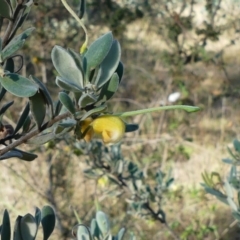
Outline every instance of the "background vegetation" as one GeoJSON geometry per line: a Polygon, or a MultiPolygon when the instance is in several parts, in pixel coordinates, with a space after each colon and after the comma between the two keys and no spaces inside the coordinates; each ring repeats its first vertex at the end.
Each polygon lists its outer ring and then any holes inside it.
{"type": "MultiPolygon", "coordinates": [[[[121,146],[124,157],[148,173],[148,182],[150,186],[154,184],[154,175],[157,168],[166,173],[170,171],[175,180],[169,190],[165,192],[161,203],[168,220],[168,225],[182,239],[239,239],[238,228],[229,208],[206,193],[201,185],[203,172],[218,172],[225,179],[230,168],[220,160],[228,156],[227,145],[232,149],[231,141],[239,136],[239,60],[240,6],[239,1],[229,0],[183,1],[166,1],[142,0],[134,1],[88,0],[87,5],[87,12],[84,18],[91,41],[110,29],[120,42],[122,49],[122,61],[125,66],[125,72],[118,92],[110,102],[113,111],[131,110],[173,104],[167,100],[171,93],[177,92],[181,94],[178,103],[203,107],[202,111],[194,114],[176,111],[145,115],[132,118],[133,122],[139,124],[139,131],[126,134],[121,146]]],[[[69,239],[71,234],[70,230],[76,223],[75,210],[82,222],[88,224],[97,209],[102,209],[108,214],[114,226],[124,226],[135,234],[137,239],[171,239],[172,237],[163,225],[155,219],[143,218],[126,214],[130,209],[126,201],[129,197],[129,193],[111,194],[112,186],[108,179],[103,176],[96,179],[90,179],[82,172],[89,167],[88,156],[79,142],[67,135],[64,139],[46,144],[35,149],[39,154],[39,158],[32,162],[20,162],[16,159],[1,162],[1,209],[7,208],[13,217],[22,214],[36,206],[52,205],[56,211],[57,225],[52,239],[69,239]]],[[[24,27],[36,26],[35,32],[21,50],[25,60],[21,75],[27,76],[31,74],[41,79],[55,97],[58,92],[55,82],[56,71],[53,67],[50,54],[55,44],[78,50],[84,40],[84,34],[76,22],[67,12],[59,1],[39,1],[32,10],[24,27]]],[[[25,102],[18,99],[18,104],[4,115],[4,122],[14,125],[25,102]]],[[[78,1],[69,1],[73,7],[78,8],[78,1]]]]}

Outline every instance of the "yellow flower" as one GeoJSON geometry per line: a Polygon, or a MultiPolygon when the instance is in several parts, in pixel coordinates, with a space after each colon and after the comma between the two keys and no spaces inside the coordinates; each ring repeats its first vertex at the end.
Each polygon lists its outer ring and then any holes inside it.
{"type": "Polygon", "coordinates": [[[116,143],[120,141],[122,139],[125,132],[125,124],[122,119],[116,116],[108,115],[103,115],[96,118],[97,119],[88,118],[81,122],[81,132],[84,133],[84,131],[88,131],[87,132],[84,137],[84,139],[88,142],[92,139],[93,135],[101,136],[102,139],[105,144],[112,143],[116,143]]]}

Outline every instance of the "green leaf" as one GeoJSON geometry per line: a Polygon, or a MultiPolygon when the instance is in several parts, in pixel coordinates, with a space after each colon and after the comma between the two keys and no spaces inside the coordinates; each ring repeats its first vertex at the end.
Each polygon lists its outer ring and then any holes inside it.
{"type": "Polygon", "coordinates": [[[11,19],[12,15],[12,11],[10,6],[8,2],[4,0],[0,0],[0,16],[4,17],[5,18],[11,19]]]}
{"type": "Polygon", "coordinates": [[[22,240],[20,227],[20,223],[22,218],[22,216],[18,216],[15,222],[14,228],[13,239],[14,240],[22,240]]]}
{"type": "Polygon", "coordinates": [[[32,76],[30,76],[30,80],[31,79],[36,83],[37,83],[44,98],[45,98],[45,102],[46,102],[49,107],[50,105],[51,115],[51,119],[54,115],[54,111],[53,102],[50,94],[48,90],[44,84],[37,78],[32,76]]]}
{"type": "Polygon", "coordinates": [[[105,84],[101,90],[100,94],[98,98],[98,101],[105,102],[108,100],[114,95],[118,88],[119,84],[119,78],[117,74],[118,73],[114,73],[109,81],[106,83],[105,84]]]}
{"type": "Polygon", "coordinates": [[[64,92],[60,92],[59,95],[59,99],[61,102],[71,114],[74,114],[75,112],[75,108],[71,98],[70,99],[69,95],[64,92]]]}
{"type": "Polygon", "coordinates": [[[90,233],[90,232],[87,227],[86,227],[83,225],[79,225],[77,229],[77,240],[92,240],[90,233]]]}
{"type": "Polygon", "coordinates": [[[6,89],[1,86],[0,99],[1,102],[6,92],[6,89]]]}
{"type": "Polygon", "coordinates": [[[80,0],[79,9],[79,11],[78,15],[80,19],[82,19],[84,15],[86,8],[86,0],[80,0]]]}
{"type": "Polygon", "coordinates": [[[81,89],[83,89],[83,74],[81,70],[75,61],[75,60],[71,54],[65,49],[59,46],[55,46],[52,51],[51,55],[54,67],[55,67],[57,71],[63,79],[66,79],[70,84],[75,85],[81,89]]]}
{"type": "Polygon", "coordinates": [[[24,110],[19,118],[19,119],[16,125],[13,135],[17,133],[21,128],[24,124],[29,114],[30,110],[29,104],[28,102],[24,110]]]}
{"type": "Polygon", "coordinates": [[[13,150],[10,151],[0,156],[0,160],[3,160],[15,157],[17,158],[21,158],[22,156],[22,155],[19,151],[13,150]]]}
{"type": "Polygon", "coordinates": [[[116,70],[117,75],[118,74],[119,78],[119,82],[120,84],[124,71],[124,67],[122,63],[123,62],[119,62],[118,66],[116,70]]]}
{"type": "Polygon", "coordinates": [[[42,217],[41,221],[43,229],[43,240],[47,240],[49,238],[53,231],[55,226],[55,222],[56,220],[54,211],[52,207],[48,206],[44,206],[42,209],[42,217]]]}
{"type": "Polygon", "coordinates": [[[21,233],[22,239],[27,240],[33,240],[35,239],[38,227],[34,217],[30,214],[26,214],[21,220],[20,223],[21,233]]]}
{"type": "Polygon", "coordinates": [[[14,101],[10,101],[12,102],[9,102],[3,105],[3,106],[0,110],[0,115],[2,115],[7,111],[10,106],[13,106],[11,105],[15,102],[14,101]]]}
{"type": "Polygon", "coordinates": [[[107,236],[109,234],[110,228],[109,222],[105,213],[101,211],[98,211],[96,214],[96,220],[99,228],[101,232],[103,237],[107,236]]]}
{"type": "Polygon", "coordinates": [[[83,108],[87,106],[88,105],[90,105],[96,102],[97,100],[93,95],[89,94],[85,93],[87,94],[83,94],[80,98],[78,102],[78,106],[81,108],[83,108]]]}
{"type": "Polygon", "coordinates": [[[30,116],[26,116],[28,117],[26,118],[24,123],[22,127],[22,134],[27,133],[29,131],[31,124],[31,120],[30,116]]]}
{"type": "Polygon", "coordinates": [[[98,74],[94,83],[98,88],[100,88],[111,78],[113,74],[116,70],[119,64],[120,59],[121,55],[121,48],[119,43],[117,42],[119,41],[114,40],[110,49],[107,55],[102,62],[99,69],[98,74]]]}
{"type": "Polygon", "coordinates": [[[157,107],[145,109],[133,111],[126,112],[113,114],[113,115],[118,116],[125,117],[148,113],[161,111],[166,110],[184,110],[188,112],[195,112],[200,110],[200,108],[199,107],[183,105],[174,105],[170,106],[167,106],[157,107]]]}
{"type": "Polygon", "coordinates": [[[126,124],[125,127],[126,125],[125,132],[132,132],[138,130],[139,127],[138,124],[126,124]]]}
{"type": "Polygon", "coordinates": [[[7,59],[5,67],[5,71],[6,70],[12,73],[14,72],[14,62],[12,58],[8,58],[10,59],[7,59]]]}
{"type": "Polygon", "coordinates": [[[26,39],[27,38],[28,38],[35,28],[29,28],[19,35],[12,39],[8,45],[3,49],[2,54],[2,59],[3,61],[12,55],[17,51],[23,46],[26,39]]]}
{"type": "Polygon", "coordinates": [[[94,114],[98,114],[105,111],[107,108],[107,106],[105,105],[101,105],[103,106],[97,107],[87,112],[82,116],[81,120],[83,120],[89,117],[94,114]]]}
{"type": "Polygon", "coordinates": [[[3,214],[3,218],[1,228],[1,240],[10,240],[11,238],[11,232],[10,219],[8,211],[5,209],[3,214]]]}
{"type": "Polygon", "coordinates": [[[38,86],[30,80],[20,75],[12,73],[8,73],[10,74],[6,74],[4,77],[0,77],[0,81],[3,87],[9,92],[19,97],[30,97],[34,95],[35,95],[38,90],[38,86]]]}
{"type": "Polygon", "coordinates": [[[56,84],[61,88],[67,91],[76,92],[81,92],[82,90],[82,89],[72,83],[71,83],[65,79],[64,79],[61,77],[57,76],[56,79],[56,84]]]}
{"type": "Polygon", "coordinates": [[[35,95],[29,98],[30,102],[30,108],[34,119],[39,129],[40,129],[42,125],[45,118],[46,112],[45,100],[44,97],[41,92],[37,92],[35,95]]]}
{"type": "Polygon", "coordinates": [[[36,206],[35,215],[35,220],[36,222],[38,228],[41,221],[41,212],[39,208],[37,207],[36,206]]]}
{"type": "Polygon", "coordinates": [[[55,106],[55,111],[54,116],[58,116],[60,112],[62,107],[62,102],[61,104],[60,100],[58,100],[55,106]]]}
{"type": "Polygon", "coordinates": [[[89,47],[85,55],[84,54],[84,59],[86,59],[87,67],[87,76],[91,70],[95,68],[99,65],[101,64],[101,63],[107,55],[112,45],[113,39],[112,33],[110,32],[106,34],[105,34],[92,43],[89,47]]]}
{"type": "Polygon", "coordinates": [[[13,149],[16,151],[20,153],[22,155],[19,157],[18,158],[25,161],[32,161],[38,157],[37,155],[32,153],[26,152],[23,151],[18,149],[13,149]]]}

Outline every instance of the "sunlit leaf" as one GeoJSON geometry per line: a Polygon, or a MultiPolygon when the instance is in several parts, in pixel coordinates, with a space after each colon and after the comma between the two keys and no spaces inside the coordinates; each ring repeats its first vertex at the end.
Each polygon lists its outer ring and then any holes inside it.
{"type": "Polygon", "coordinates": [[[101,232],[103,237],[104,237],[109,233],[110,229],[110,227],[109,222],[105,213],[101,211],[98,211],[96,214],[96,220],[99,228],[101,232]]]}
{"type": "Polygon", "coordinates": [[[107,55],[102,62],[99,69],[98,74],[94,83],[99,88],[103,86],[111,77],[116,70],[119,64],[120,59],[121,55],[121,48],[119,43],[117,42],[119,41],[114,40],[110,49],[107,55]]]}
{"type": "Polygon", "coordinates": [[[21,220],[20,222],[21,232],[22,239],[27,240],[34,240],[38,229],[37,224],[34,217],[30,214],[26,214],[21,220]]]}
{"type": "Polygon", "coordinates": [[[87,106],[88,105],[95,103],[97,99],[92,95],[90,94],[84,94],[79,98],[78,105],[79,107],[83,108],[87,106]]]}
{"type": "Polygon", "coordinates": [[[87,73],[88,75],[90,71],[99,65],[100,65],[103,60],[107,55],[111,47],[113,39],[112,33],[110,32],[106,34],[105,34],[92,43],[89,47],[85,55],[84,54],[84,59],[86,59],[87,67],[87,73]]]}
{"type": "Polygon", "coordinates": [[[7,46],[3,49],[2,54],[2,60],[4,60],[12,55],[21,48],[22,48],[27,37],[29,37],[31,33],[32,33],[35,28],[30,28],[26,30],[19,35],[13,38],[7,46]]]}
{"type": "Polygon", "coordinates": [[[70,84],[75,85],[80,88],[83,88],[83,74],[81,70],[76,63],[75,60],[69,52],[65,49],[59,46],[55,46],[53,49],[51,54],[52,58],[53,64],[57,71],[63,79],[66,79],[70,84]]]}
{"type": "Polygon", "coordinates": [[[34,95],[38,90],[38,86],[30,80],[20,75],[12,73],[8,73],[10,74],[6,74],[4,77],[0,77],[0,81],[3,87],[9,92],[19,97],[30,97],[34,95]]]}

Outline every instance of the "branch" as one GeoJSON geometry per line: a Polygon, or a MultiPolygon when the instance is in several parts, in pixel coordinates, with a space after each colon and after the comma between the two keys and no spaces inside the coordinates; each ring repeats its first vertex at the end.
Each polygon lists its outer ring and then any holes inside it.
{"type": "Polygon", "coordinates": [[[47,123],[45,128],[43,129],[35,129],[28,133],[24,136],[17,140],[1,150],[0,151],[0,156],[1,156],[6,153],[20,145],[27,142],[28,140],[37,135],[45,129],[50,127],[57,122],[71,116],[72,115],[68,112],[67,112],[60,115],[59,115],[54,118],[47,123]]]}

